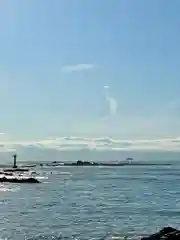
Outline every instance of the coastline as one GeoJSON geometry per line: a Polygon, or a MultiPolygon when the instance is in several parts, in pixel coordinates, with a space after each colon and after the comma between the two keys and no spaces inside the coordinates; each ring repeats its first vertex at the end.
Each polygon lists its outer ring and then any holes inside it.
{"type": "MultiPolygon", "coordinates": [[[[75,163],[77,162],[68,162],[56,161],[56,163],[52,162],[44,162],[42,161],[33,163],[32,165],[25,164],[25,162],[23,162],[19,161],[20,164],[19,165],[20,168],[30,168],[28,169],[39,167],[39,166],[41,167],[45,166],[50,167],[54,167],[59,166],[64,167],[68,166],[69,167],[82,167],[80,166],[89,167],[99,167],[103,166],[110,167],[115,167],[132,166],[167,166],[171,166],[174,164],[168,163],[132,163],[131,164],[125,163],[109,163],[99,162],[96,164],[85,164],[79,165],[75,163]]],[[[0,168],[10,168],[13,166],[9,163],[5,164],[0,164],[0,168]]]]}

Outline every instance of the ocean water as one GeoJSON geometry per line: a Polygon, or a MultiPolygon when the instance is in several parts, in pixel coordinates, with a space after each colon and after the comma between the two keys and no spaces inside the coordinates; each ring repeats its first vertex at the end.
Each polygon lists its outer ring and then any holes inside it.
{"type": "Polygon", "coordinates": [[[0,185],[0,239],[55,239],[123,239],[125,236],[131,239],[138,239],[142,236],[147,235],[156,231],[165,226],[180,227],[180,165],[176,164],[171,166],[140,166],[106,167],[64,167],[44,168],[38,169],[41,173],[41,178],[42,184],[4,184],[0,185]]]}

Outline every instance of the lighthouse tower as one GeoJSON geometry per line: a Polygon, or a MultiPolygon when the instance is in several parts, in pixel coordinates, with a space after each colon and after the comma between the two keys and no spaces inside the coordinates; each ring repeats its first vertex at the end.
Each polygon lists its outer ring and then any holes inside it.
{"type": "Polygon", "coordinates": [[[14,154],[13,157],[14,161],[13,166],[13,168],[17,168],[16,162],[17,156],[17,154],[14,154]]]}

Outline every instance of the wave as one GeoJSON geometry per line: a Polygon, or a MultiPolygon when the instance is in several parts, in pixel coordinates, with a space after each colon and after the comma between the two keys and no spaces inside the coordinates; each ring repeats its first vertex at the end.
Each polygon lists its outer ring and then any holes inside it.
{"type": "Polygon", "coordinates": [[[20,189],[20,187],[5,187],[5,185],[0,185],[0,192],[18,192],[20,189]]]}
{"type": "MultiPolygon", "coordinates": [[[[139,234],[129,233],[125,234],[119,233],[116,233],[112,234],[106,234],[101,236],[103,237],[94,237],[96,238],[88,237],[84,239],[93,240],[138,240],[142,238],[147,236],[147,234],[139,234]]],[[[80,240],[83,239],[78,236],[66,236],[49,234],[49,235],[38,234],[38,235],[30,237],[25,237],[26,240],[80,240]]]]}

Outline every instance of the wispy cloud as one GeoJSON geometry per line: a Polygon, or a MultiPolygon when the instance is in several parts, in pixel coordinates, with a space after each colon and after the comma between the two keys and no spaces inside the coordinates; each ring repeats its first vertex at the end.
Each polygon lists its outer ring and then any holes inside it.
{"type": "Polygon", "coordinates": [[[69,137],[60,137],[54,138],[31,142],[1,142],[0,150],[7,151],[12,151],[20,147],[26,149],[31,148],[44,150],[52,149],[60,151],[64,150],[68,151],[75,150],[90,149],[94,148],[98,151],[108,150],[109,151],[166,151],[180,151],[180,137],[172,138],[167,138],[148,140],[150,139],[138,140],[122,140],[114,139],[107,137],[94,138],[86,137],[80,137],[73,136],[69,137]]]}
{"type": "Polygon", "coordinates": [[[0,142],[4,140],[5,140],[5,133],[1,132],[0,133],[0,142]]]}
{"type": "Polygon", "coordinates": [[[107,85],[105,85],[104,88],[106,92],[105,93],[106,100],[108,101],[109,105],[109,115],[112,116],[116,115],[118,107],[118,103],[116,99],[114,97],[110,96],[109,96],[108,92],[109,86],[107,85]]]}
{"type": "Polygon", "coordinates": [[[77,72],[81,71],[90,70],[96,67],[92,64],[77,64],[75,65],[71,65],[63,66],[61,69],[61,71],[66,72],[77,72]]]}
{"type": "Polygon", "coordinates": [[[117,99],[115,99],[111,97],[107,97],[107,101],[109,102],[109,107],[110,115],[114,116],[115,114],[116,116],[118,105],[118,104],[116,100],[117,99]]]}

